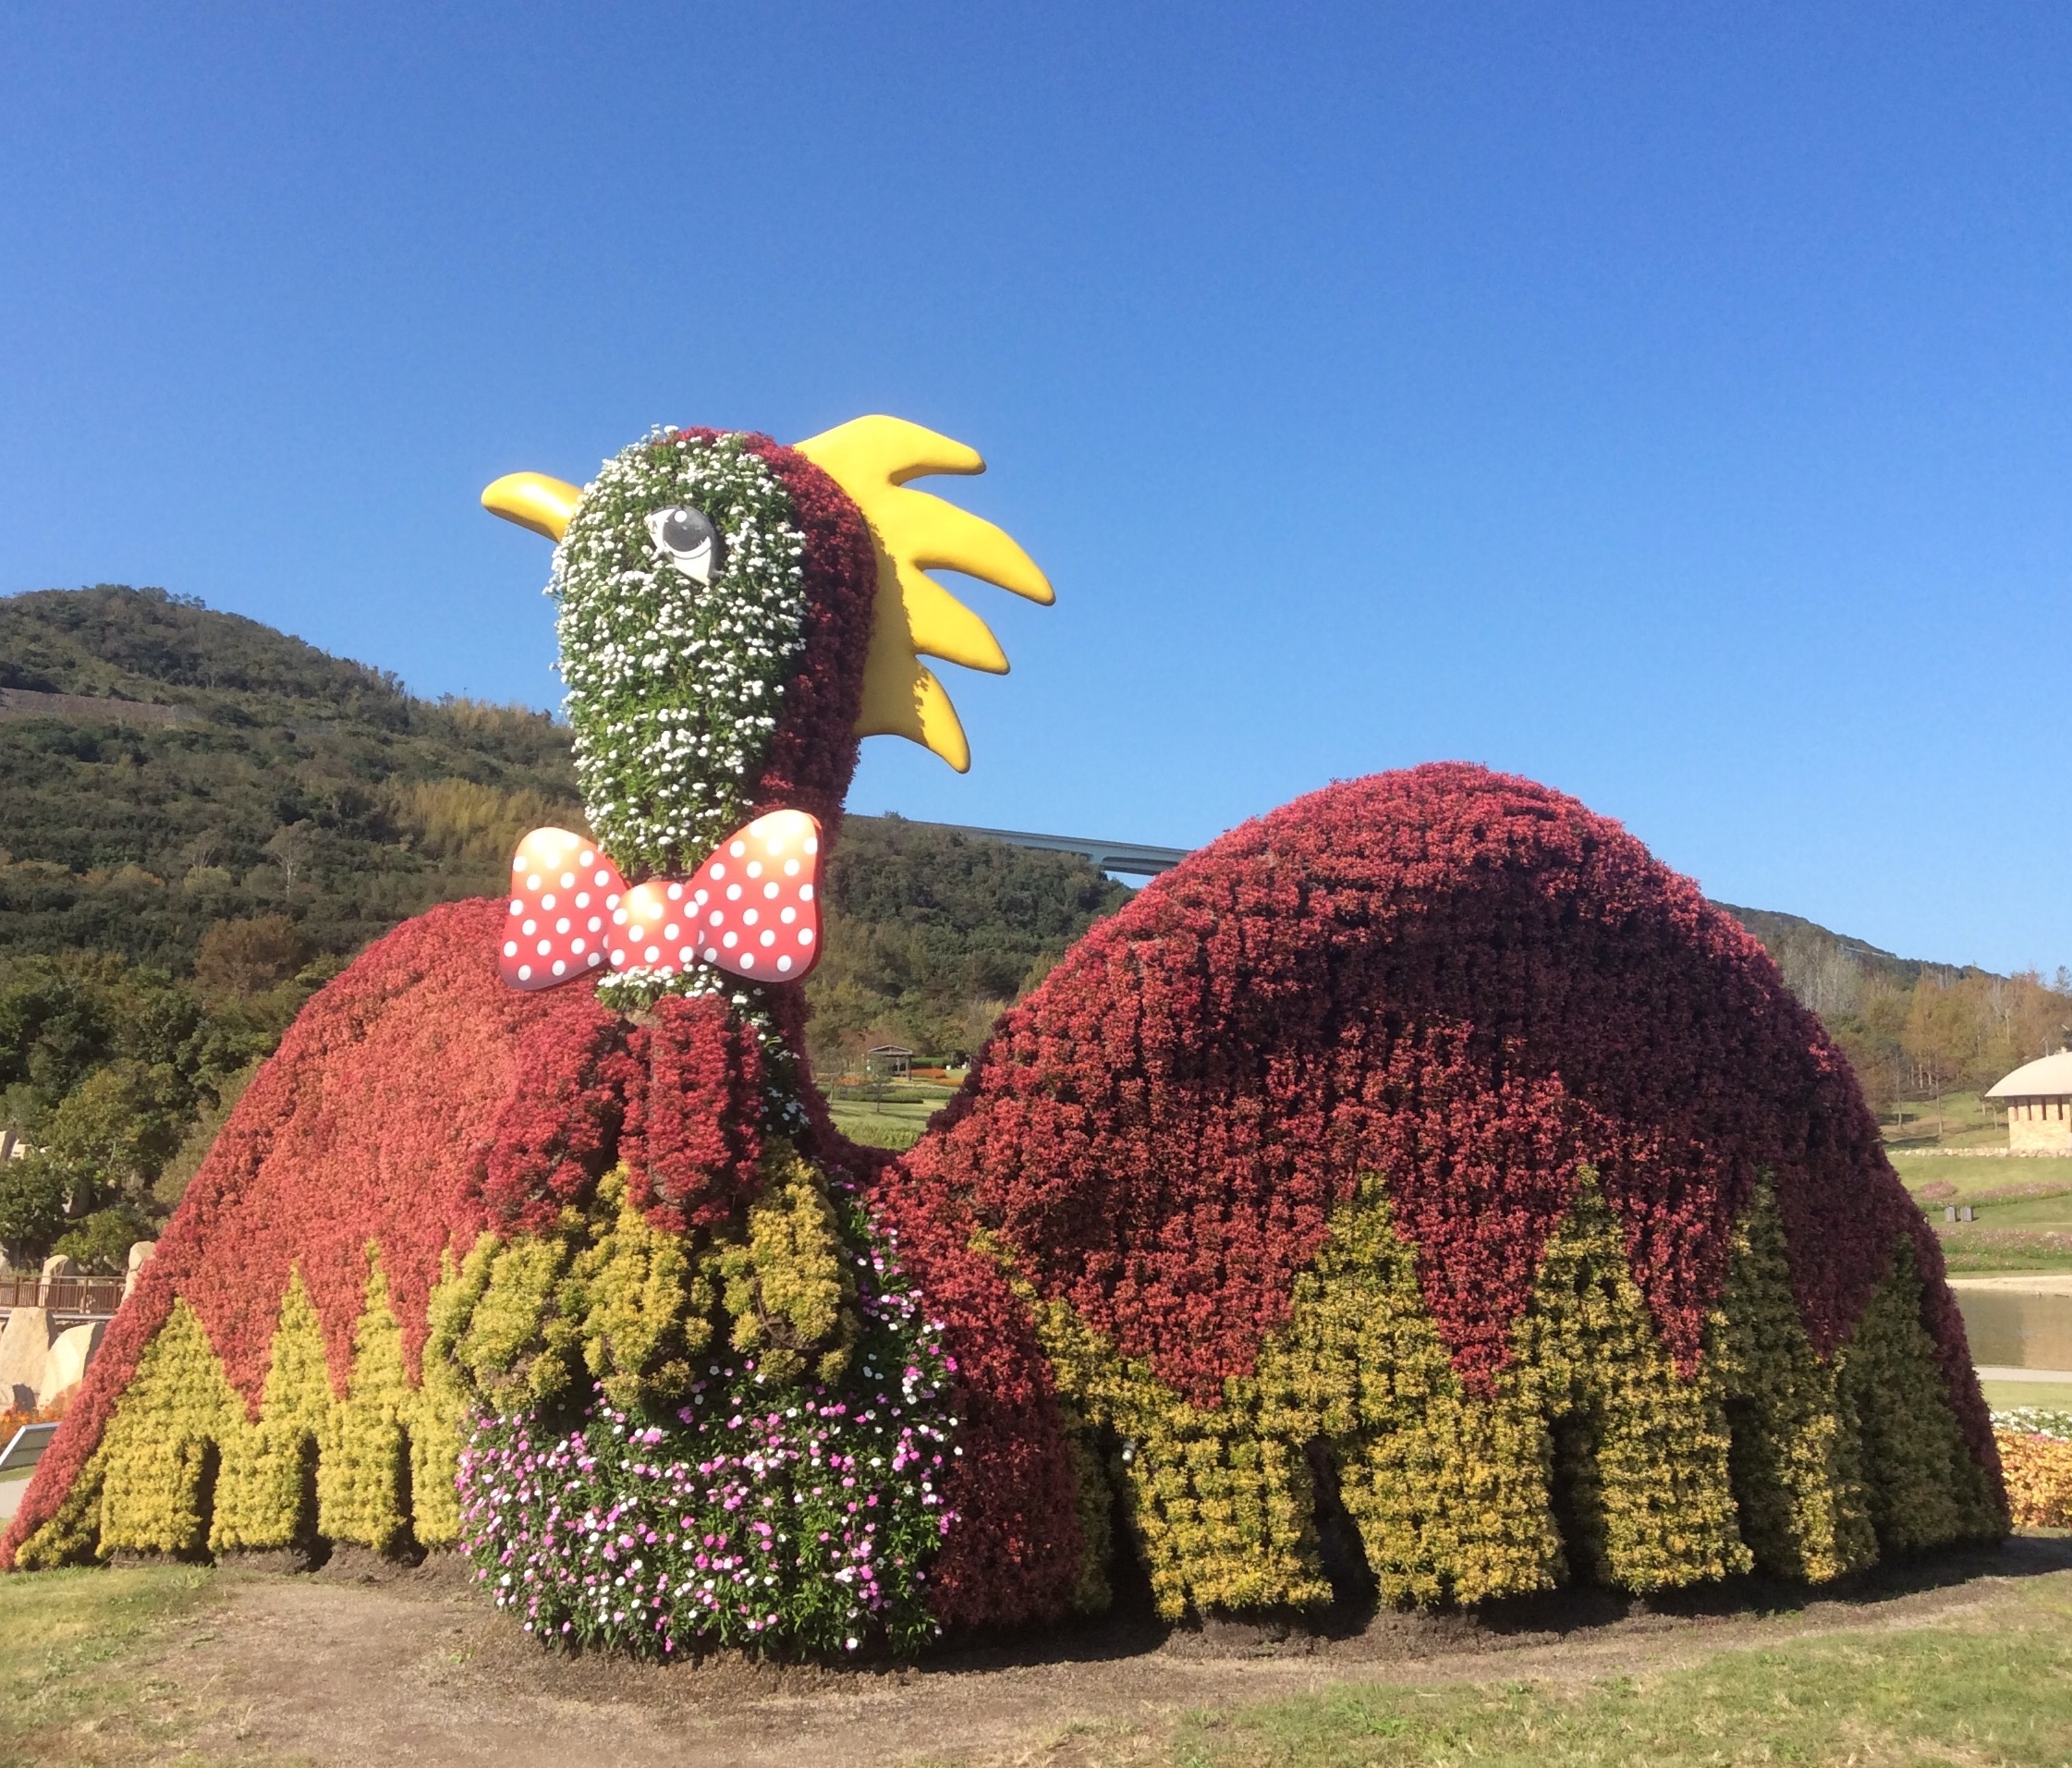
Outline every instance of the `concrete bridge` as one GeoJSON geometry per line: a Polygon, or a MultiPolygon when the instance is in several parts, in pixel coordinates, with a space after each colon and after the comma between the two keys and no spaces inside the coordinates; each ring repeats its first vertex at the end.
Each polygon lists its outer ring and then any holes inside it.
{"type": "Polygon", "coordinates": [[[1135,842],[1115,841],[962,825],[940,824],[952,832],[1030,848],[1076,854],[1085,858],[1099,871],[1136,876],[1153,876],[1176,867],[1190,850],[1150,846],[1135,842]]]}

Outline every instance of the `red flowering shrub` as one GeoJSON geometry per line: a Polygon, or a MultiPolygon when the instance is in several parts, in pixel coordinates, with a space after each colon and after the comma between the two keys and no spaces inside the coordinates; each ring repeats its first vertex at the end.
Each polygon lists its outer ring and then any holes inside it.
{"type": "MultiPolygon", "coordinates": [[[[948,1535],[925,1580],[934,1618],[954,1626],[1041,1621],[1099,1602],[1110,1502],[1129,1517],[1163,1611],[1322,1601],[1311,1455],[1330,1463],[1384,1589],[1469,1599],[1594,1574],[1649,1590],[1761,1564],[1828,1578],[1886,1548],[1988,1536],[2001,1524],[1998,1464],[1934,1240],[1891,1171],[1846,1067],[1751,938],[1611,823],[1530,783],[1449,764],[1336,786],[1235,832],[1155,884],[1082,943],[999,1028],[969,1088],[904,1161],[847,1145],[797,1063],[803,1025],[794,992],[745,1014],[719,997],[665,997],[636,1025],[605,1012],[584,983],[540,996],[505,990],[494,966],[501,904],[456,904],[396,930],[313,1000],[233,1115],[93,1368],[0,1554],[50,1523],[162,1325],[211,1417],[258,1404],[292,1268],[307,1286],[300,1362],[343,1391],[378,1246],[388,1369],[420,1380],[432,1288],[481,1234],[546,1230],[617,1162],[636,1209],[567,1270],[538,1238],[490,1250],[443,1293],[482,1312],[481,1368],[518,1369],[535,1320],[567,1302],[635,1375],[725,1327],[764,1342],[785,1283],[820,1283],[833,1333],[845,1316],[826,1196],[854,1196],[889,1236],[954,1376],[948,1535]],[[724,1254],[725,1298],[691,1280],[676,1235],[744,1233],[724,1254]],[[751,1212],[778,1154],[799,1207],[751,1212]],[[1555,1514],[1579,1494],[1589,1502],[1565,1547],[1555,1514]]],[[[847,765],[829,744],[824,683],[784,791],[835,790],[847,765]]],[[[105,1514],[175,1516],[181,1493],[142,1489],[134,1441],[105,1514]]],[[[90,1528],[61,1518],[37,1555],[91,1550],[90,1528]]],[[[442,1300],[442,1346],[469,1327],[442,1300]]]]}
{"type": "Polygon", "coordinates": [[[762,1062],[757,1033],[720,998],[667,996],[654,1004],[651,1022],[634,1033],[631,1050],[639,1077],[629,1102],[621,1152],[628,1169],[628,1197],[653,1226],[680,1233],[692,1226],[713,1226],[732,1214],[761,1188],[762,1062]]]}
{"type": "Polygon", "coordinates": [[[299,1266],[318,1316],[333,1386],[342,1393],[351,1362],[354,1328],[366,1304],[370,1243],[378,1245],[411,1380],[419,1377],[428,1299],[446,1250],[464,1255],[496,1207],[523,1209],[538,1185],[547,1196],[608,1152],[596,1145],[611,1116],[580,1070],[583,1050],[609,1064],[612,1047],[587,984],[544,995],[517,994],[500,982],[494,956],[504,904],[480,899],[438,908],[381,939],[311,1002],[240,1100],[109,1332],[0,1549],[3,1558],[47,1519],[98,1443],[139,1359],[181,1296],[197,1312],[231,1383],[256,1412],[291,1267],[299,1266]],[[525,1103],[541,1074],[567,1099],[570,1122],[525,1103]]]}
{"type": "Polygon", "coordinates": [[[1293,1283],[1366,1173],[1381,1174],[1399,1228],[1416,1248],[1421,1293],[1470,1392],[1489,1394],[1553,1228],[1573,1200],[1578,1165],[1594,1166],[1658,1331],[1688,1373],[1725,1275],[1731,1227],[1767,1171],[1788,1238],[1792,1283],[1811,1343],[1823,1354],[1842,1341],[1889,1265],[1896,1235],[1913,1234],[1952,1400],[1981,1465],[1991,1465],[1991,1437],[1932,1238],[1890,1168],[1846,1066],[1753,939],[1614,823],[1548,789],[1465,764],[1437,764],[1332,786],[1239,828],[1164,876],[1074,948],[1030,999],[1003,1018],[969,1088],[907,1163],[922,1179],[952,1189],[1010,1247],[1031,1281],[1198,1405],[1216,1406],[1225,1377],[1249,1374],[1262,1337],[1286,1322],[1293,1283]]]}
{"type": "Polygon", "coordinates": [[[483,1197],[500,1231],[540,1229],[552,1222],[561,1206],[582,1203],[616,1155],[628,1091],[638,1076],[638,1064],[626,1051],[623,1023],[599,1005],[591,989],[567,988],[542,996],[542,1013],[526,1031],[517,1053],[517,1071],[526,1081],[507,1095],[494,1123],[484,1165],[483,1197]]]}
{"type": "Polygon", "coordinates": [[[751,788],[756,809],[796,808],[818,817],[832,839],[859,751],[855,727],[862,702],[863,667],[871,639],[877,579],[876,552],[868,528],[856,506],[823,470],[794,450],[762,436],[750,436],[748,445],[775,471],[792,500],[794,520],[806,541],[805,645],[795,673],[786,683],[780,715],[762,773],[751,788]]]}
{"type": "Polygon", "coordinates": [[[956,1459],[944,1491],[957,1518],[931,1570],[931,1610],[945,1627],[1007,1626],[1061,1618],[1079,1577],[1083,1541],[1077,1506],[1078,1483],[1049,1368],[1027,1314],[995,1264],[970,1250],[959,1213],[890,1164],[869,1197],[882,1225],[896,1233],[908,1271],[932,1318],[946,1325],[945,1344],[955,1364],[956,1459]]]}

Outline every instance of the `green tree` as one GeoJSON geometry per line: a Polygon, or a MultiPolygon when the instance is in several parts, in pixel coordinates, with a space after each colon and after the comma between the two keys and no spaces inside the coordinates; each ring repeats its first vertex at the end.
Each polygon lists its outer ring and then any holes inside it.
{"type": "Polygon", "coordinates": [[[91,1073],[51,1112],[43,1128],[43,1153],[66,1180],[67,1213],[81,1215],[121,1196],[144,1192],[182,1140],[195,1091],[170,1067],[147,1068],[133,1061],[119,1059],[91,1073]]]}
{"type": "Polygon", "coordinates": [[[155,1238],[156,1228],[139,1209],[124,1203],[93,1212],[72,1225],[56,1239],[51,1250],[73,1259],[83,1265],[127,1271],[128,1250],[139,1241],[155,1238]]]}
{"type": "Polygon", "coordinates": [[[40,1152],[0,1163],[0,1245],[18,1267],[27,1267],[44,1257],[65,1225],[65,1177],[46,1155],[40,1152]]]}

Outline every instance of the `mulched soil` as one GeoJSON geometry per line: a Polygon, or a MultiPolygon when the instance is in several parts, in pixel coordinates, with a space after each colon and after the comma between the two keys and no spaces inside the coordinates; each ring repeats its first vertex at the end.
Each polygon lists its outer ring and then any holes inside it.
{"type": "Polygon", "coordinates": [[[372,1761],[564,1768],[572,1761],[645,1764],[1109,1763],[1155,1756],[1175,1717],[1188,1711],[1285,1699],[1335,1683],[1508,1679],[1571,1681],[1676,1667],[1716,1652],[1825,1632],[1984,1622],[2029,1578],[2072,1574],[2072,1540],[2026,1535],[1993,1550],[1950,1555],[1874,1573],[1820,1597],[1756,1580],[1652,1603],[1582,1594],[1497,1605],[1476,1615],[1337,1616],[1320,1629],[1273,1621],[1173,1630],[1127,1618],[1077,1632],[966,1646],[916,1666],[776,1667],[728,1654],[667,1667],[544,1652],[472,1593],[449,1560],[405,1570],[364,1555],[340,1555],[314,1574],[226,1567],[207,1617],[167,1631],[144,1667],[160,1686],[184,1689],[181,1743],[203,1755],[344,1763],[372,1761]]]}

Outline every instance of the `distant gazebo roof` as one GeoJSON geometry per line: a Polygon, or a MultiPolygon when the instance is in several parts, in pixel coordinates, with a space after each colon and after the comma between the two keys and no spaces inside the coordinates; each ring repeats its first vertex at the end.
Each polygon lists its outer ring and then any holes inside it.
{"type": "Polygon", "coordinates": [[[1985,1096],[1995,1099],[2015,1098],[2072,1097],[2072,1051],[2066,1051],[2032,1061],[2013,1071],[1988,1090],[1985,1096]]]}

